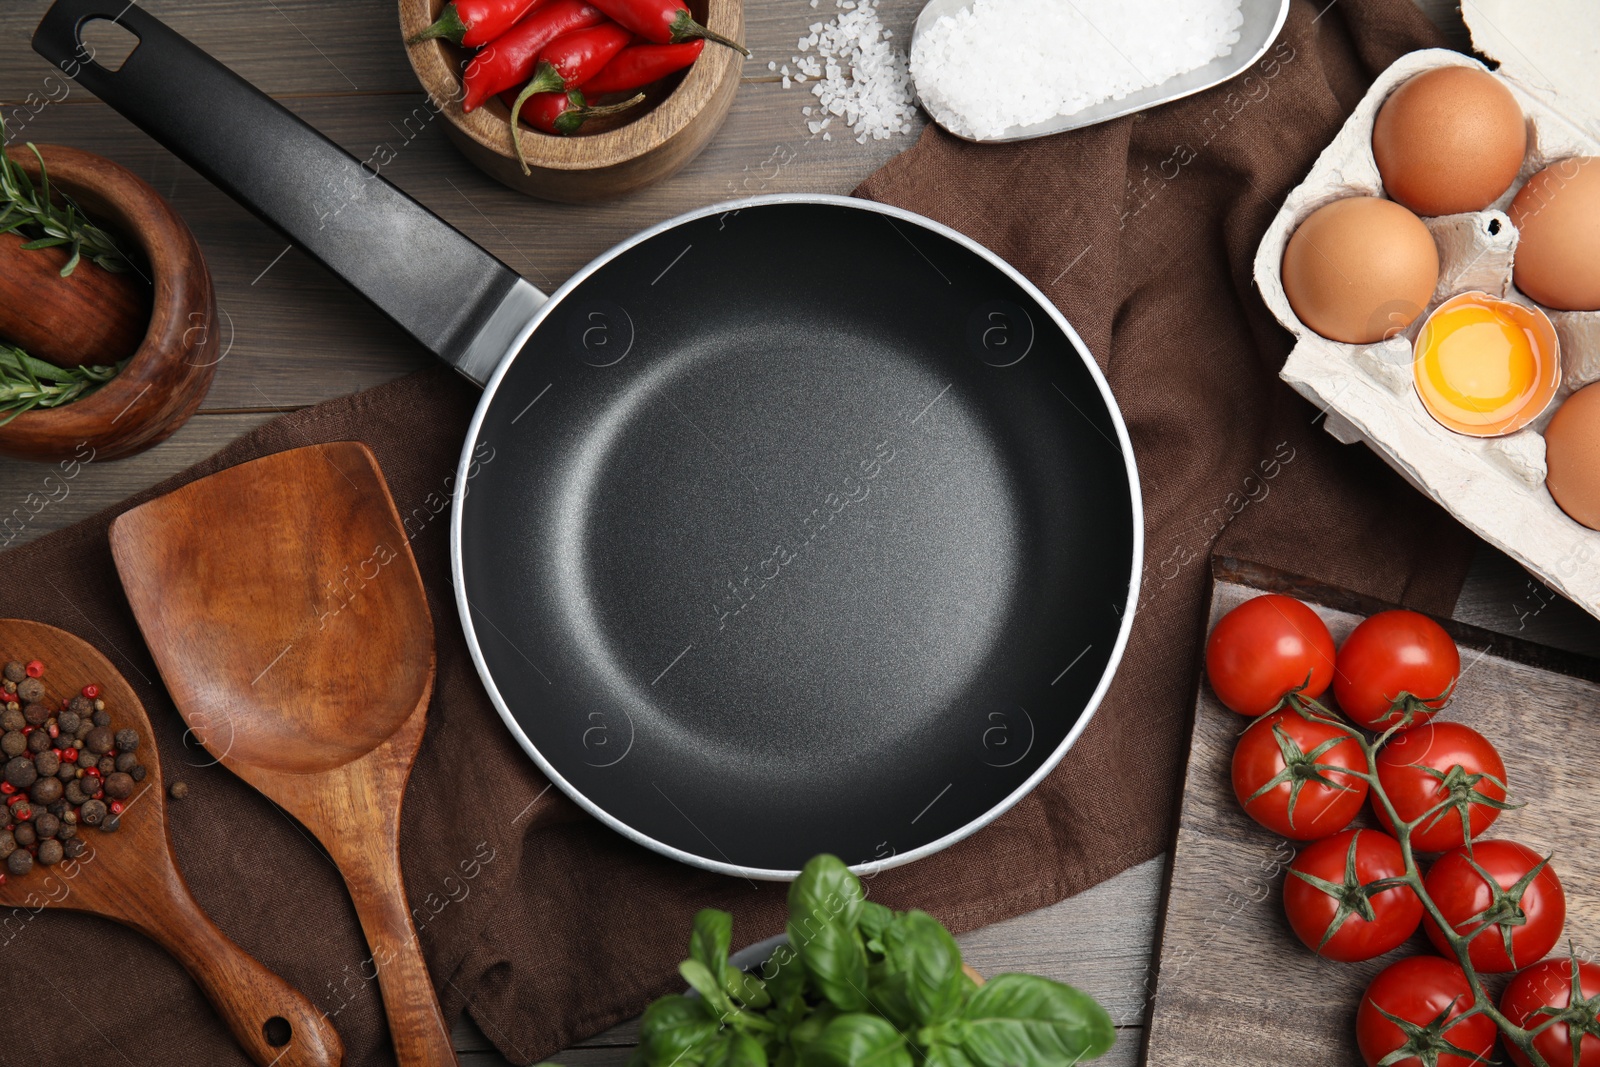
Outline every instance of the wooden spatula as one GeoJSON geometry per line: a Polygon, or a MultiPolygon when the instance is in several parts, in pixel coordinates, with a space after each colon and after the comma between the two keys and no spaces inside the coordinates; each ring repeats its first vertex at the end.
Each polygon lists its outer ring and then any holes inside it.
{"type": "Polygon", "coordinates": [[[400,811],[406,783],[422,735],[434,674],[433,634],[428,604],[401,521],[371,451],[356,442],[293,449],[224,470],[122,514],[110,528],[112,550],[128,599],[177,708],[208,750],[232,771],[291,813],[321,841],[342,873],[370,944],[398,1061],[407,1067],[438,1067],[456,1062],[412,923],[398,863],[400,811]]]}
{"type": "Polygon", "coordinates": [[[116,833],[83,826],[78,835],[88,848],[81,857],[48,867],[36,864],[28,874],[8,877],[0,887],[0,908],[54,907],[97,914],[129,926],[162,945],[191,974],[248,1055],[263,1067],[335,1067],[343,1061],[343,1045],[330,1023],[303,995],[236,945],[207,916],[193,898],[175,861],[166,820],[164,778],[148,717],[132,689],[110,662],[85,641],[61,629],[26,620],[0,619],[0,661],[37,659],[46,665],[44,703],[55,708],[86,684],[98,684],[116,728],[132,728],[142,739],[137,753],[148,772],[127,800],[116,833]]]}

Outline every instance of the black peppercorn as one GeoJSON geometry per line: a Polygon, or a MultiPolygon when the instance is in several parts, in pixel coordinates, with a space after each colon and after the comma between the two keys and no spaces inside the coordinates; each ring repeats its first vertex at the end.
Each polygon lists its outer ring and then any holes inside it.
{"type": "Polygon", "coordinates": [[[99,708],[100,701],[96,701],[97,708],[92,715],[92,719],[94,726],[104,728],[109,726],[111,721],[111,717],[109,713],[99,708]]]}
{"type": "Polygon", "coordinates": [[[19,756],[27,750],[27,737],[18,729],[16,730],[9,730],[0,736],[0,752],[4,753],[7,758],[19,756]]]}
{"type": "Polygon", "coordinates": [[[51,814],[64,819],[71,806],[67,804],[64,799],[59,799],[49,804],[47,811],[51,814]]]}
{"type": "Polygon", "coordinates": [[[136,765],[128,772],[135,782],[139,782],[143,780],[146,774],[146,768],[142,765],[136,765]]]}
{"type": "Polygon", "coordinates": [[[73,837],[62,842],[63,853],[66,859],[77,859],[87,851],[87,846],[83,840],[73,837]]]}
{"type": "Polygon", "coordinates": [[[109,755],[101,757],[97,764],[97,768],[100,772],[102,777],[106,777],[115,772],[115,759],[109,755]]]}
{"type": "Polygon", "coordinates": [[[92,799],[84,802],[79,811],[79,820],[81,824],[91,826],[98,826],[106,819],[108,812],[106,805],[100,800],[92,799]]]}
{"type": "Polygon", "coordinates": [[[22,713],[27,724],[38,726],[45,724],[51,716],[51,709],[43,703],[27,703],[22,708],[22,713]]]}
{"type": "Polygon", "coordinates": [[[51,748],[53,740],[45,729],[39,728],[27,735],[27,748],[34,753],[41,753],[51,748]]]}
{"type": "Polygon", "coordinates": [[[82,778],[77,780],[80,789],[86,797],[93,798],[100,796],[103,788],[103,780],[97,777],[85,774],[82,778]]]}
{"type": "Polygon", "coordinates": [[[102,725],[96,725],[84,738],[86,749],[98,757],[113,748],[114,740],[112,732],[106,727],[102,725]]]}
{"type": "Polygon", "coordinates": [[[36,768],[32,760],[26,756],[19,756],[10,759],[5,765],[4,772],[4,780],[17,789],[25,789],[31,786],[38,777],[36,768]]]}
{"type": "Polygon", "coordinates": [[[59,772],[61,760],[54,750],[46,749],[38,753],[34,758],[36,769],[41,776],[48,777],[53,777],[59,772]]]}
{"type": "Polygon", "coordinates": [[[45,866],[52,866],[62,860],[64,853],[62,842],[54,840],[46,840],[40,844],[37,857],[39,863],[45,866]]]}
{"type": "Polygon", "coordinates": [[[81,805],[90,798],[83,792],[80,779],[74,779],[66,784],[64,791],[64,799],[69,803],[75,806],[81,805]]]}
{"type": "Polygon", "coordinates": [[[35,803],[47,806],[63,798],[64,788],[60,780],[54,777],[41,777],[30,789],[29,796],[35,803]]]}
{"type": "Polygon", "coordinates": [[[92,722],[88,717],[82,719],[78,728],[75,732],[75,739],[81,741],[95,728],[92,722]]]}
{"type": "Polygon", "coordinates": [[[75,779],[77,775],[77,764],[65,760],[61,760],[57,775],[64,783],[75,779]]]}
{"type": "Polygon", "coordinates": [[[4,679],[13,683],[19,683],[25,680],[27,676],[24,664],[18,661],[9,661],[4,665],[3,672],[4,679]]]}
{"type": "Polygon", "coordinates": [[[7,731],[21,731],[27,722],[20,708],[14,708],[7,706],[4,712],[0,714],[0,727],[7,731]]]}
{"type": "Polygon", "coordinates": [[[169,793],[172,798],[176,800],[181,800],[187,797],[190,789],[185,782],[180,780],[173,783],[169,789],[169,793]]]}
{"type": "Polygon", "coordinates": [[[6,865],[8,872],[13,876],[25,876],[31,871],[34,863],[33,855],[25,849],[18,848],[7,858],[6,865]]]}
{"type": "Polygon", "coordinates": [[[134,786],[133,779],[127,774],[115,771],[104,779],[104,789],[106,796],[118,800],[125,799],[132,794],[134,786]]]}
{"type": "Polygon", "coordinates": [[[24,822],[17,825],[12,833],[17,845],[24,848],[34,845],[38,838],[37,830],[32,822],[24,822]]]}
{"type": "Polygon", "coordinates": [[[45,694],[45,687],[42,681],[36,678],[25,678],[17,683],[17,695],[23,703],[36,702],[42,700],[45,694]]]}
{"type": "Polygon", "coordinates": [[[118,750],[122,752],[133,752],[139,747],[139,737],[136,731],[130,728],[125,728],[115,732],[115,743],[118,750]]]}
{"type": "Polygon", "coordinates": [[[115,759],[114,771],[126,773],[139,764],[139,758],[133,753],[126,751],[121,751],[115,759]]]}
{"type": "Polygon", "coordinates": [[[72,711],[62,711],[57,716],[57,723],[60,733],[65,736],[75,735],[81,721],[80,716],[72,711]]]}
{"type": "Polygon", "coordinates": [[[19,847],[15,840],[14,835],[10,830],[0,831],[0,859],[6,858],[19,847]]]}
{"type": "Polygon", "coordinates": [[[93,711],[93,703],[88,699],[80,695],[72,698],[68,703],[67,710],[81,717],[89,717],[93,711]]]}
{"type": "Polygon", "coordinates": [[[59,840],[66,841],[76,836],[77,832],[77,827],[75,822],[67,822],[64,815],[56,835],[59,840]]]}
{"type": "Polygon", "coordinates": [[[115,833],[120,827],[121,816],[116,814],[107,814],[99,828],[103,833],[115,833]]]}
{"type": "Polygon", "coordinates": [[[59,817],[46,812],[37,816],[33,822],[38,838],[47,840],[56,837],[62,825],[59,817]]]}

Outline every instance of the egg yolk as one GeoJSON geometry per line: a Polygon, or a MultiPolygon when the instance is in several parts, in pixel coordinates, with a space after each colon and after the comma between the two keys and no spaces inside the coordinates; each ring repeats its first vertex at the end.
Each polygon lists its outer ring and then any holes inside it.
{"type": "Polygon", "coordinates": [[[1422,399],[1434,414],[1468,425],[1489,425],[1513,417],[1528,403],[1541,384],[1544,354],[1532,332],[1498,309],[1474,303],[1464,303],[1454,308],[1444,308],[1428,322],[1418,339],[1415,375],[1422,399]]]}

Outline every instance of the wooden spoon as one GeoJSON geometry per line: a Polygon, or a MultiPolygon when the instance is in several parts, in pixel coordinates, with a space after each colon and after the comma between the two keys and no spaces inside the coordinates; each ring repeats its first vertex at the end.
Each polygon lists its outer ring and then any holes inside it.
{"type": "Polygon", "coordinates": [[[264,1067],[335,1067],[343,1061],[343,1045],[327,1018],[300,993],[229,939],[207,916],[193,898],[177,866],[166,821],[163,774],[148,717],[129,684],[103,655],[82,639],[52,626],[24,620],[0,619],[0,659],[39,660],[45,665],[46,704],[56,707],[86,684],[98,684],[115,728],[133,728],[141,737],[138,755],[148,772],[125,803],[119,830],[112,833],[81,826],[79,836],[89,848],[81,857],[48,867],[37,865],[25,876],[8,876],[0,888],[0,906],[11,908],[60,908],[97,914],[133,928],[161,945],[186,968],[249,1056],[264,1067]]]}
{"type": "Polygon", "coordinates": [[[133,611],[178,709],[209,753],[289,812],[320,840],[343,874],[373,955],[398,1062],[437,1067],[457,1062],[411,920],[398,859],[400,811],[406,783],[422,736],[435,667],[431,614],[405,531],[371,451],[353,441],[301,448],[254,460],[204,478],[121,515],[109,530],[113,554],[133,611]]]}

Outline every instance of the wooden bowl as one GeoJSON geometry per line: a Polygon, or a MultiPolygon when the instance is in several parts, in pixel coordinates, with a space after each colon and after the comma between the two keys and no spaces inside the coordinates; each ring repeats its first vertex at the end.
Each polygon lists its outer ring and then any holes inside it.
{"type": "MultiPolygon", "coordinates": [[[[511,189],[548,200],[581,203],[618,197],[674,174],[700,152],[723,123],[737,90],[744,56],[711,41],[690,69],[668,79],[632,112],[606,120],[594,120],[572,136],[548,135],[524,124],[522,140],[532,173],[524,175],[513,147],[509,107],[496,96],[469,114],[461,109],[461,74],[472,52],[440,39],[407,46],[412,66],[430,98],[429,105],[445,117],[447,132],[468,160],[511,189]]],[[[742,0],[687,0],[693,17],[714,31],[735,41],[744,35],[742,0]]],[[[447,0],[399,0],[401,32],[407,40],[431,24],[447,0]]]]}
{"type": "MultiPolygon", "coordinates": [[[[154,284],[151,318],[143,341],[119,374],[93,392],[61,407],[28,411],[0,427],[0,455],[39,461],[74,460],[83,462],[124,457],[144,450],[167,438],[195,412],[210,385],[219,357],[220,340],[212,280],[196,240],[182,219],[150,185],[124,167],[91,153],[65,146],[40,145],[52,187],[63,191],[98,224],[141,248],[154,284]]],[[[39,162],[25,146],[6,150],[37,183],[39,162]]]]}

